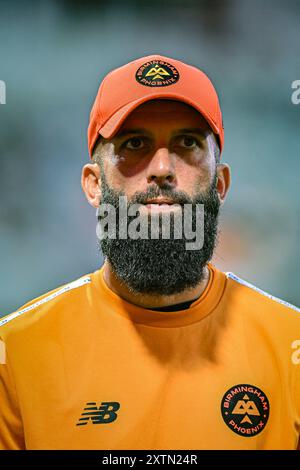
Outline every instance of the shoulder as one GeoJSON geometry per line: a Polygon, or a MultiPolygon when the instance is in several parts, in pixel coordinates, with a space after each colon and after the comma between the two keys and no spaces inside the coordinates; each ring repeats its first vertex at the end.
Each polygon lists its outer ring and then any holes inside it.
{"type": "MultiPolygon", "coordinates": [[[[242,321],[244,330],[250,350],[254,349],[259,351],[259,353],[263,358],[263,351],[268,349],[270,361],[276,359],[276,363],[282,377],[286,376],[286,369],[291,373],[291,389],[296,389],[299,397],[298,392],[300,385],[300,309],[296,306],[267,292],[234,274],[230,272],[226,272],[227,280],[226,297],[228,305],[233,309],[234,313],[242,321]],[[294,381],[298,381],[299,385],[295,386],[294,381]]],[[[300,402],[297,397],[299,404],[299,417],[300,415],[300,402]]]]}
{"type": "Polygon", "coordinates": [[[272,315],[276,313],[282,315],[286,318],[294,319],[295,321],[300,322],[300,308],[282,299],[277,297],[255,285],[243,279],[231,272],[225,272],[229,286],[229,290],[232,289],[236,292],[236,298],[245,304],[245,300],[250,308],[254,306],[259,308],[260,313],[265,312],[263,313],[272,315]]]}
{"type": "Polygon", "coordinates": [[[42,319],[54,310],[58,310],[60,306],[66,306],[68,303],[76,301],[76,297],[84,295],[85,286],[91,282],[91,274],[87,274],[79,278],[45,293],[38,297],[31,300],[22,306],[17,310],[0,318],[0,337],[4,338],[9,331],[19,330],[23,330],[26,326],[34,323],[42,319]]]}

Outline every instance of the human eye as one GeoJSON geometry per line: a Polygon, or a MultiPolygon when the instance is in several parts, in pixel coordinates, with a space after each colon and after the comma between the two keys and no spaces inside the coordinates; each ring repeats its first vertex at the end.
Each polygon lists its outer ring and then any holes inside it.
{"type": "Polygon", "coordinates": [[[197,147],[201,146],[201,145],[198,139],[190,135],[183,135],[178,137],[178,144],[182,147],[189,150],[195,149],[197,147]]]}
{"type": "Polygon", "coordinates": [[[133,137],[129,139],[122,145],[127,149],[132,150],[140,150],[144,148],[145,146],[145,142],[143,138],[139,137],[133,137]]]}

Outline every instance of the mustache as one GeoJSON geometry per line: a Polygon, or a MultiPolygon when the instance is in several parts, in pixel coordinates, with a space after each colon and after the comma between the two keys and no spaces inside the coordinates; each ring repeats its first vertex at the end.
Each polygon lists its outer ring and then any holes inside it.
{"type": "Polygon", "coordinates": [[[180,205],[189,204],[193,204],[193,198],[189,197],[184,191],[176,191],[170,188],[166,185],[158,187],[149,187],[146,192],[138,192],[133,195],[128,202],[130,204],[147,204],[149,199],[160,198],[164,197],[170,199],[172,203],[180,205]]]}

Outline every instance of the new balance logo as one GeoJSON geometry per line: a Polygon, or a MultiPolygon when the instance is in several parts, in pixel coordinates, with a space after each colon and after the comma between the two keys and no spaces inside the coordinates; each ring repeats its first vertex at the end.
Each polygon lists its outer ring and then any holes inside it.
{"type": "Polygon", "coordinates": [[[98,408],[96,402],[88,402],[85,407],[76,425],[77,426],[87,425],[90,420],[92,424],[103,424],[110,423],[116,420],[117,416],[116,411],[118,411],[121,405],[117,402],[102,402],[98,408]]]}

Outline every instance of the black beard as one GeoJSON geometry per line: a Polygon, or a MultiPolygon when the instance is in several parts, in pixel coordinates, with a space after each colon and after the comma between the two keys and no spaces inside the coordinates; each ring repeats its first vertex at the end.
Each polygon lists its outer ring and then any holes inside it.
{"type": "MultiPolygon", "coordinates": [[[[195,287],[204,279],[205,267],[212,257],[216,244],[217,237],[218,219],[220,204],[217,191],[217,178],[216,174],[209,190],[204,193],[199,192],[192,200],[185,192],[175,191],[167,184],[163,186],[150,187],[146,193],[136,193],[127,204],[127,212],[132,203],[144,204],[149,198],[162,197],[168,197],[177,204],[193,204],[192,211],[192,226],[194,231],[196,226],[195,204],[204,204],[204,224],[202,228],[204,235],[204,240],[202,248],[197,250],[186,250],[186,242],[192,241],[186,239],[183,232],[180,239],[174,238],[174,218],[171,213],[170,226],[171,239],[132,239],[128,237],[124,239],[119,239],[119,196],[125,196],[124,192],[118,192],[109,187],[102,167],[101,169],[101,180],[102,198],[101,203],[111,204],[116,209],[116,239],[108,238],[98,239],[99,248],[107,259],[119,281],[134,293],[169,295],[182,292],[186,289],[195,287]]],[[[127,216],[128,226],[133,217],[127,216]]]]}

